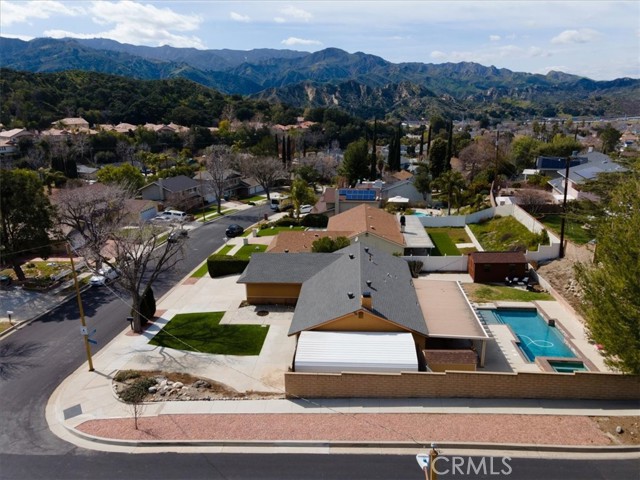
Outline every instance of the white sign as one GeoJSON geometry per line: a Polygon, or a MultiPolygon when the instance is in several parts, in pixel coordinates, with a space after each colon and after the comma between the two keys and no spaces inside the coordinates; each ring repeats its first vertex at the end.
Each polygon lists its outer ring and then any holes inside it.
{"type": "Polygon", "coordinates": [[[421,469],[428,468],[429,466],[429,454],[416,454],[416,459],[421,469]]]}

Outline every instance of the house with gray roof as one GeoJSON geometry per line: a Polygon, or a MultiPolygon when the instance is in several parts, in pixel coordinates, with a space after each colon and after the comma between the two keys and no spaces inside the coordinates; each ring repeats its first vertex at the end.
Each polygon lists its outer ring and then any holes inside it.
{"type": "Polygon", "coordinates": [[[179,209],[188,210],[198,205],[202,205],[202,196],[200,192],[200,183],[184,175],[180,175],[175,177],[161,178],[142,187],[139,192],[144,200],[152,200],[162,202],[166,207],[169,206],[179,209]]]}
{"type": "Polygon", "coordinates": [[[590,180],[596,179],[600,174],[604,173],[625,172],[626,168],[611,160],[609,156],[595,151],[584,154],[581,158],[588,160],[577,165],[570,164],[568,179],[565,181],[566,173],[566,169],[557,170],[558,177],[548,182],[553,189],[553,193],[557,200],[560,201],[564,198],[565,182],[567,185],[567,198],[574,200],[588,199],[594,201],[599,201],[598,197],[592,193],[583,191],[581,186],[590,180]]]}

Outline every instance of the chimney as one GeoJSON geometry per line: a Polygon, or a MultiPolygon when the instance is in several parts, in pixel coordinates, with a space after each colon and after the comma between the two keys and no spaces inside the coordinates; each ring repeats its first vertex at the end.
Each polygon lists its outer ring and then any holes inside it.
{"type": "Polygon", "coordinates": [[[361,306],[369,310],[372,310],[372,299],[371,292],[369,291],[365,291],[362,293],[361,302],[361,306]]]}

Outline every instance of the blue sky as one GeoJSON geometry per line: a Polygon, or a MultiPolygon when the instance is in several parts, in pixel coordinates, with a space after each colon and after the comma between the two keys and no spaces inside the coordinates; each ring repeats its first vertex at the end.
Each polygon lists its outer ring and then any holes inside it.
{"type": "Polygon", "coordinates": [[[640,1],[547,1],[541,0],[477,1],[329,1],[163,1],[53,1],[30,1],[0,0],[0,35],[28,40],[37,37],[101,37],[137,45],[246,50],[257,48],[291,49],[311,52],[334,46],[351,53],[359,51],[379,56],[394,63],[405,62],[436,63],[470,61],[523,72],[546,73],[550,70],[558,70],[599,80],[627,77],[640,78],[640,1]]]}

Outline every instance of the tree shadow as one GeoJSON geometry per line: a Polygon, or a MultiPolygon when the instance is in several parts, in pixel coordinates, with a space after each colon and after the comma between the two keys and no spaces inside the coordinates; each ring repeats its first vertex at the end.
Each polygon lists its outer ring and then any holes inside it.
{"type": "Polygon", "coordinates": [[[0,342],[0,380],[8,380],[19,374],[22,370],[36,366],[36,364],[28,360],[35,356],[36,352],[42,348],[41,344],[33,342],[23,343],[18,343],[10,341],[0,342]]]}

